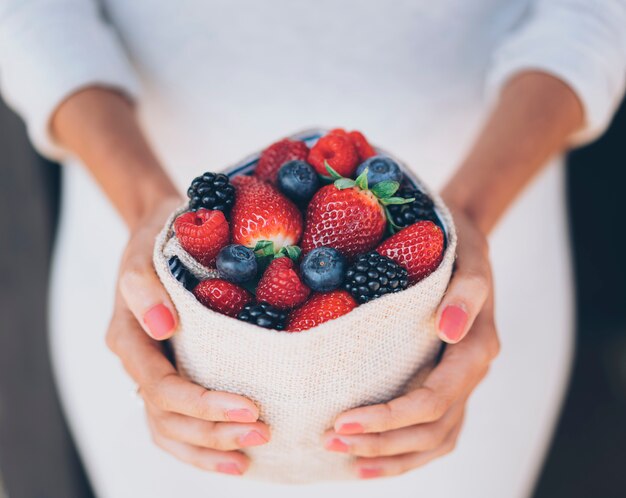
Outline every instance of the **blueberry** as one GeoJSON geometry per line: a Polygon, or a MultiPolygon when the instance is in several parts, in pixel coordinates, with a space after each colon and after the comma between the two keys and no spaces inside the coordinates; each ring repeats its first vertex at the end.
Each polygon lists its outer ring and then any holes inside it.
{"type": "Polygon", "coordinates": [[[216,266],[220,277],[234,283],[240,283],[248,281],[254,278],[257,273],[257,263],[255,255],[251,249],[241,245],[232,244],[225,247],[220,250],[216,259],[216,266]]]}
{"type": "Polygon", "coordinates": [[[319,179],[315,170],[303,160],[293,160],[284,164],[280,169],[278,173],[278,186],[282,193],[283,193],[292,200],[298,203],[304,203],[308,202],[319,188],[319,179]]]}
{"type": "Polygon", "coordinates": [[[305,284],[315,291],[324,292],[330,291],[339,287],[343,282],[345,277],[347,264],[346,260],[340,252],[333,248],[327,247],[320,247],[312,250],[304,259],[301,265],[301,272],[305,284]]]}
{"type": "Polygon", "coordinates": [[[367,175],[369,187],[377,183],[388,180],[401,183],[403,178],[403,174],[399,165],[391,159],[385,156],[378,155],[369,158],[359,165],[357,169],[357,175],[361,174],[368,167],[368,173],[367,175]]]}

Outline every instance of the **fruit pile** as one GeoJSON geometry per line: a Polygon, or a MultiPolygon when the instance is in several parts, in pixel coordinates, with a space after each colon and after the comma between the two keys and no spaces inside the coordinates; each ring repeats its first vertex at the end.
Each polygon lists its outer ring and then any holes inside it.
{"type": "Polygon", "coordinates": [[[442,260],[445,239],[431,199],[406,179],[399,165],[391,158],[377,153],[361,132],[333,129],[309,148],[305,142],[291,139],[280,140],[263,151],[252,174],[229,177],[223,174],[208,172],[194,179],[188,190],[189,209],[175,219],[174,232],[182,248],[200,264],[215,271],[217,277],[199,282],[176,256],[170,258],[169,265],[173,276],[205,306],[215,311],[261,327],[292,332],[305,330],[348,313],[356,307],[385,295],[401,291],[423,279],[437,268],[442,260]]]}

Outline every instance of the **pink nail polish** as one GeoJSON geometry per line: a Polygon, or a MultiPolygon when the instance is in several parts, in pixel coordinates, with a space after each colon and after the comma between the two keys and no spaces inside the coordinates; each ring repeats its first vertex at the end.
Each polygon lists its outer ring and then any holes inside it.
{"type": "Polygon", "coordinates": [[[326,449],[337,452],[346,453],[348,452],[349,448],[349,447],[345,442],[338,438],[334,438],[330,440],[329,440],[326,445],[326,449]]]}
{"type": "Polygon", "coordinates": [[[158,339],[162,339],[168,336],[175,327],[175,321],[173,316],[169,309],[163,304],[158,304],[146,312],[143,317],[143,321],[153,338],[158,339]]]}
{"type": "Polygon", "coordinates": [[[339,428],[337,432],[338,432],[342,434],[360,434],[364,432],[364,430],[363,426],[359,423],[345,423],[347,424],[342,424],[339,428]]]}
{"type": "Polygon", "coordinates": [[[464,331],[468,318],[467,312],[459,306],[449,305],[443,310],[439,324],[439,329],[446,338],[452,342],[458,341],[464,331]]]}
{"type": "Polygon", "coordinates": [[[232,475],[240,475],[243,473],[242,472],[238,465],[234,463],[226,462],[228,463],[221,463],[217,464],[216,469],[219,472],[232,475]]]}
{"type": "Polygon", "coordinates": [[[243,423],[248,423],[255,422],[256,418],[250,410],[246,409],[232,409],[226,411],[226,417],[229,421],[243,423]]]}
{"type": "Polygon", "coordinates": [[[377,467],[363,467],[359,469],[359,474],[360,478],[366,479],[379,477],[382,473],[382,469],[377,467]]]}
{"type": "Polygon", "coordinates": [[[242,447],[257,446],[267,443],[267,441],[259,432],[255,431],[251,431],[239,438],[239,442],[242,447]]]}

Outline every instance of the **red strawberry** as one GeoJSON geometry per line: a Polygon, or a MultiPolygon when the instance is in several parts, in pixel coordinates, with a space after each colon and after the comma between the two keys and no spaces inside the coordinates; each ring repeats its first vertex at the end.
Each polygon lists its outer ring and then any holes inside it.
{"type": "Polygon", "coordinates": [[[330,133],[319,139],[308,154],[308,161],[320,175],[328,175],[325,165],[326,160],[331,167],[341,175],[345,177],[351,177],[355,171],[359,161],[358,153],[354,145],[348,136],[337,132],[330,133]]]}
{"type": "Polygon", "coordinates": [[[306,330],[325,322],[339,317],[346,314],[354,309],[357,305],[356,301],[349,293],[344,290],[337,290],[325,293],[314,293],[310,299],[301,307],[294,310],[288,316],[286,328],[287,332],[296,332],[306,330]]]}
{"type": "Polygon", "coordinates": [[[280,257],[273,260],[264,273],[258,284],[256,291],[256,296],[257,300],[266,302],[281,310],[285,310],[294,308],[304,303],[310,294],[310,290],[307,286],[303,284],[292,260],[288,257],[280,257]]]}
{"type": "Polygon", "coordinates": [[[342,128],[336,128],[331,130],[328,134],[335,134],[343,136],[349,139],[353,144],[357,152],[359,159],[359,163],[372,156],[376,155],[376,151],[369,143],[363,134],[356,130],[349,132],[342,128]]]}
{"type": "Polygon", "coordinates": [[[431,221],[420,221],[401,230],[384,241],[377,249],[378,254],[385,255],[408,270],[410,284],[416,283],[432,273],[440,264],[443,256],[444,236],[441,228],[431,221]]]}
{"type": "Polygon", "coordinates": [[[368,158],[376,155],[377,154],[375,150],[369,143],[365,137],[361,132],[357,131],[352,131],[348,134],[357,151],[359,158],[359,162],[362,162],[368,158]]]}
{"type": "Polygon", "coordinates": [[[201,282],[194,288],[193,293],[199,302],[210,309],[231,317],[236,317],[243,308],[247,304],[253,300],[252,294],[245,289],[225,280],[219,279],[209,279],[201,282]]]}
{"type": "Polygon", "coordinates": [[[329,246],[338,250],[349,260],[357,255],[373,250],[383,237],[386,225],[386,219],[384,210],[375,195],[370,190],[362,190],[357,186],[341,190],[333,184],[321,188],[314,196],[310,202],[307,210],[305,226],[301,247],[305,254],[318,247],[329,246]]]}
{"type": "Polygon", "coordinates": [[[271,145],[263,151],[255,169],[254,175],[259,178],[276,185],[277,174],[281,166],[287,162],[293,160],[306,160],[309,152],[309,148],[304,142],[287,139],[283,139],[271,145]]]}
{"type": "Polygon", "coordinates": [[[276,253],[283,247],[297,244],[302,234],[302,217],[298,208],[271,185],[254,177],[238,176],[232,180],[236,192],[234,205],[231,211],[231,230],[233,243],[240,244],[254,249],[259,241],[269,241],[273,242],[276,253]]]}
{"type": "Polygon", "coordinates": [[[200,210],[186,212],[177,217],[174,223],[174,231],[182,247],[193,257],[200,263],[205,266],[211,266],[215,261],[216,256],[221,249],[229,243],[229,227],[223,212],[218,210],[198,209],[200,210]]]}

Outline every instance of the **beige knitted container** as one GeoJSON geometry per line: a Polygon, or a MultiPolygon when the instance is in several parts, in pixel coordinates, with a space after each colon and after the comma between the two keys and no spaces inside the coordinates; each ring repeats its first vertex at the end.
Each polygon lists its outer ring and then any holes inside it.
{"type": "MultiPolygon", "coordinates": [[[[184,208],[172,215],[157,239],[154,254],[154,266],[179,313],[180,327],[173,340],[177,366],[184,375],[206,388],[242,394],[254,400],[261,409],[261,419],[271,426],[272,438],[268,444],[246,450],[253,463],[245,476],[278,482],[301,483],[324,480],[349,479],[354,477],[349,468],[351,456],[325,451],[320,442],[321,433],[332,427],[335,417],[346,409],[386,401],[403,392],[409,383],[414,386],[434,363],[442,345],[434,330],[434,314],[449,282],[455,257],[456,235],[450,213],[438,197],[429,192],[419,181],[411,179],[434,198],[439,217],[446,230],[447,246],[442,263],[436,271],[414,286],[402,292],[385,296],[357,308],[348,314],[301,333],[288,333],[260,328],[214,312],[201,305],[170,273],[167,262],[170,255],[176,255],[199,278],[210,278],[213,273],[195,262],[180,246],[174,237],[172,226],[175,218],[184,208]]],[[[249,158],[230,170],[229,175],[254,169],[257,155],[249,158]]],[[[294,136],[312,144],[324,131],[314,130],[294,136]]]]}

